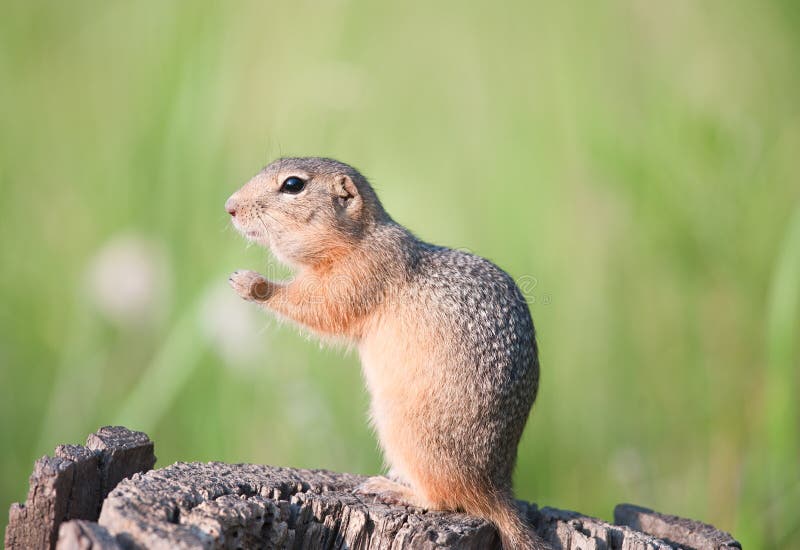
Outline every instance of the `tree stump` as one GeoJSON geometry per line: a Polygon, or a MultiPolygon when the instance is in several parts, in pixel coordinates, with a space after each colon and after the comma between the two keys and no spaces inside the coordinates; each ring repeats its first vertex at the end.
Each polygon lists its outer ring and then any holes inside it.
{"type": "Polygon", "coordinates": [[[131,431],[121,427],[104,427],[88,437],[86,446],[61,445],[56,448],[54,457],[43,457],[36,461],[30,480],[28,497],[24,504],[12,504],[9,511],[9,522],[5,535],[5,548],[35,549],[42,548],[55,548],[60,525],[63,521],[72,519],[97,521],[103,501],[112,489],[123,479],[136,473],[150,470],[156,462],[153,443],[144,433],[131,431]]]}
{"type": "MultiPolygon", "coordinates": [[[[149,472],[154,463],[152,442],[143,434],[109,426],[90,436],[86,447],[59,446],[54,457],[37,460],[26,504],[12,506],[5,540],[7,549],[38,548],[119,550],[132,548],[175,549],[215,548],[336,549],[500,549],[495,529],[484,520],[463,514],[386,505],[352,492],[365,478],[359,475],[248,464],[202,463],[179,463],[149,472]]],[[[678,548],[715,549],[742,548],[730,535],[705,524],[625,504],[615,507],[615,525],[573,512],[519,502],[531,525],[555,549],[621,549],[664,550],[678,548]]]]}

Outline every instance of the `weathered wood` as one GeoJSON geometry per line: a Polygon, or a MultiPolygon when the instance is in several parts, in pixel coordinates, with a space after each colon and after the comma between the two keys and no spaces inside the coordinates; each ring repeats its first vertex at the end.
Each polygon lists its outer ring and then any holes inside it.
{"type": "Polygon", "coordinates": [[[100,486],[100,480],[97,472],[100,467],[100,453],[82,446],[74,445],[60,445],[55,450],[55,456],[72,462],[74,473],[70,491],[65,500],[67,507],[64,517],[74,519],[83,519],[95,521],[99,515],[99,511],[101,503],[99,499],[100,486]]]}
{"type": "MultiPolygon", "coordinates": [[[[370,549],[391,550],[498,549],[500,544],[494,528],[483,520],[468,515],[387,505],[353,492],[366,478],[357,475],[246,464],[202,463],[178,463],[160,470],[148,471],[154,465],[153,444],[144,434],[119,428],[103,428],[88,438],[87,446],[59,446],[54,457],[37,460],[26,505],[12,505],[6,537],[6,548],[55,548],[59,550],[186,549],[370,549]]],[[[631,505],[619,505],[615,511],[616,525],[573,512],[518,503],[533,528],[557,550],[663,550],[685,548],[730,550],[742,547],[731,536],[706,524],[662,514],[631,505]]]]}
{"type": "Polygon", "coordinates": [[[107,426],[100,429],[88,437],[86,446],[90,449],[100,452],[100,479],[101,503],[112,489],[122,480],[131,476],[136,473],[150,470],[155,464],[156,460],[153,443],[145,433],[128,430],[124,428],[107,426]]]}
{"type": "MultiPolygon", "coordinates": [[[[178,463],[169,467],[133,477],[119,484],[104,503],[99,523],[119,539],[145,548],[282,548],[305,549],[328,548],[373,549],[492,549],[500,547],[494,528],[483,520],[463,514],[428,511],[378,503],[352,492],[365,478],[355,475],[254,465],[211,463],[178,463]]],[[[668,550],[677,546],[661,537],[672,535],[668,532],[654,536],[624,525],[615,525],[572,512],[520,503],[537,532],[555,548],[567,550],[614,549],[668,550]]]]}
{"type": "Polygon", "coordinates": [[[741,545],[729,533],[719,530],[708,524],[671,515],[665,515],[643,507],[629,504],[621,504],[616,506],[614,513],[615,523],[628,526],[632,528],[660,538],[685,548],[691,548],[697,550],[725,550],[740,549],[741,545]]]}
{"type": "Polygon", "coordinates": [[[30,480],[30,490],[25,504],[13,503],[9,511],[9,521],[5,535],[5,547],[11,549],[33,549],[54,547],[59,522],[66,516],[68,508],[68,497],[73,483],[75,466],[72,461],[56,457],[44,457],[36,461],[30,480]]]}
{"type": "Polygon", "coordinates": [[[60,526],[64,521],[72,519],[97,520],[103,500],[110,490],[122,479],[134,473],[149,470],[154,466],[153,444],[145,434],[128,430],[122,427],[104,427],[88,438],[86,447],[74,445],[62,445],[56,448],[55,457],[43,457],[37,461],[30,479],[29,493],[25,504],[12,504],[9,513],[9,521],[5,535],[5,545],[7,549],[55,548],[60,526]]]}
{"type": "Polygon", "coordinates": [[[137,475],[119,485],[109,496],[104,504],[99,523],[113,534],[147,548],[350,548],[449,548],[484,549],[495,546],[496,536],[493,528],[477,518],[459,514],[413,511],[406,508],[375,503],[354,494],[353,490],[366,478],[360,476],[315,470],[299,470],[256,465],[231,465],[220,463],[178,463],[172,466],[143,475],[137,475]]]}
{"type": "Polygon", "coordinates": [[[57,543],[56,550],[121,550],[124,548],[117,538],[110,534],[105,528],[94,522],[83,520],[72,520],[61,524],[57,543]]]}

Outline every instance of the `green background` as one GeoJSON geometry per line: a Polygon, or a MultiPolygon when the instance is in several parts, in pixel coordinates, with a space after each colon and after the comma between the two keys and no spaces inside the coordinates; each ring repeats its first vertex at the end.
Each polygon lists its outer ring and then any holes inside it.
{"type": "Polygon", "coordinates": [[[524,284],[541,339],[541,393],[520,448],[516,485],[520,498],[610,518],[614,503],[628,501],[715,523],[752,548],[789,546],[800,534],[800,435],[798,431],[798,311],[800,295],[800,3],[760,0],[469,3],[421,2],[126,2],[3,2],[0,12],[0,448],[0,510],[24,497],[33,461],[59,443],[80,442],[100,425],[122,423],[153,436],[161,467],[177,460],[252,462],[374,473],[382,463],[366,419],[367,400],[354,353],[326,348],[241,303],[224,287],[229,272],[242,267],[280,275],[272,259],[231,230],[223,205],[226,197],[270,160],[282,155],[328,155],[353,164],[371,178],[390,214],[428,241],[472,250],[493,260],[524,284]]]}

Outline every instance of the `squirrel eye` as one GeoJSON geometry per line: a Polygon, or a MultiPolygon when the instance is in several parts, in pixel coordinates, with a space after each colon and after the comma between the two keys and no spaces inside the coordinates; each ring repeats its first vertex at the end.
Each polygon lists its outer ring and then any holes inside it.
{"type": "Polygon", "coordinates": [[[283,183],[280,189],[280,192],[291,194],[298,194],[305,188],[306,182],[300,178],[293,176],[286,178],[283,183]]]}

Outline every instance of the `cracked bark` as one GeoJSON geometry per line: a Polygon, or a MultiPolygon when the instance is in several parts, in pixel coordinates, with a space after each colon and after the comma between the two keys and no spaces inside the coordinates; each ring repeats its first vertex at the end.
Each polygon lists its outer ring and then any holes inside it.
{"type": "MultiPolygon", "coordinates": [[[[494,528],[482,519],[458,513],[431,511],[382,504],[352,492],[365,478],[358,475],[247,464],[201,463],[177,463],[162,469],[136,474],[118,483],[104,500],[98,522],[75,520],[49,527],[51,533],[58,533],[58,549],[91,549],[114,550],[135,548],[172,549],[206,548],[369,549],[494,549],[500,547],[494,528]]],[[[619,505],[615,511],[616,525],[579,513],[519,503],[533,528],[556,549],[589,549],[664,550],[675,548],[732,549],[741,547],[731,536],[699,522],[665,515],[631,505],[619,505]]],[[[77,509],[75,503],[60,504],[57,498],[53,503],[54,508],[77,509]]],[[[46,545],[10,546],[14,548],[38,548],[46,545]]],[[[104,456],[114,456],[107,443],[104,456]]],[[[77,478],[74,472],[69,482],[73,487],[77,478]]],[[[78,490],[58,494],[81,495],[78,490]]],[[[95,486],[91,494],[103,494],[95,486]]]]}
{"type": "Polygon", "coordinates": [[[65,520],[76,519],[94,521],[98,519],[102,503],[106,495],[120,481],[136,472],[148,471],[155,463],[153,444],[144,433],[131,431],[122,427],[104,427],[88,437],[87,446],[61,445],[56,448],[54,457],[43,457],[36,461],[30,480],[30,486],[26,503],[14,503],[9,510],[9,522],[5,534],[5,548],[10,549],[24,549],[55,548],[60,526],[65,520]]]}

